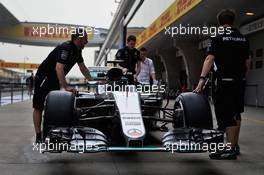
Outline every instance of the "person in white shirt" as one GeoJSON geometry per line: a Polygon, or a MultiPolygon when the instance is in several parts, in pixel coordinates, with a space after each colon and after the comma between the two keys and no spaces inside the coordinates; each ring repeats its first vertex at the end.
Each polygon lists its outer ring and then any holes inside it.
{"type": "Polygon", "coordinates": [[[147,57],[147,49],[143,47],[140,50],[140,54],[141,62],[140,60],[141,67],[140,72],[137,78],[138,82],[142,84],[150,84],[150,79],[151,77],[153,81],[153,85],[157,85],[158,83],[157,79],[156,81],[155,70],[154,65],[152,60],[148,58],[147,57]]]}

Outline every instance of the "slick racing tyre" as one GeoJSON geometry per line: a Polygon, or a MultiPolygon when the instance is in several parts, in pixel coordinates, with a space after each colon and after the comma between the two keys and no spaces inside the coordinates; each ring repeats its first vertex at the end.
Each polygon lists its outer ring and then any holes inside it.
{"type": "Polygon", "coordinates": [[[174,128],[179,127],[190,127],[206,129],[213,129],[213,123],[211,110],[210,105],[206,97],[202,95],[197,93],[187,92],[188,93],[183,93],[179,95],[176,99],[175,106],[174,104],[174,109],[178,109],[182,110],[181,115],[175,115],[174,118],[175,122],[174,124],[174,128]]]}
{"type": "Polygon", "coordinates": [[[71,92],[63,91],[51,91],[47,96],[46,98],[44,112],[43,123],[42,127],[43,133],[43,141],[45,141],[45,137],[46,138],[49,131],[52,127],[69,126],[73,125],[74,121],[74,96],[71,92]]]}

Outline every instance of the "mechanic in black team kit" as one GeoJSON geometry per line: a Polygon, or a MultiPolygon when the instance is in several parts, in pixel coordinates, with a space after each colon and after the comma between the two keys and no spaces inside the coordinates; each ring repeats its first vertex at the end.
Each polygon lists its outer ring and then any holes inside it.
{"type": "Polygon", "coordinates": [[[68,91],[75,93],[76,91],[75,89],[67,85],[65,77],[67,74],[77,62],[80,70],[87,80],[91,80],[92,79],[89,71],[85,65],[82,55],[82,51],[84,47],[88,42],[87,35],[85,31],[79,28],[77,28],[74,34],[71,35],[71,40],[63,43],[55,48],[41,64],[38,69],[35,78],[35,92],[33,98],[33,109],[34,107],[33,116],[33,120],[35,128],[36,136],[36,142],[41,142],[41,127],[42,113],[44,106],[45,99],[48,93],[53,90],[60,90],[60,89],[68,91]]]}
{"type": "MultiPolygon", "coordinates": [[[[211,43],[208,49],[208,55],[204,62],[200,79],[197,87],[194,91],[200,92],[205,82],[205,78],[215,62],[217,69],[216,73],[217,81],[215,100],[215,112],[219,129],[225,130],[228,142],[231,143],[231,149],[226,149],[209,155],[211,159],[236,159],[240,152],[238,144],[241,120],[241,113],[244,112],[244,106],[245,80],[246,73],[249,69],[250,62],[249,55],[249,44],[246,38],[235,28],[231,28],[231,32],[223,34],[211,39],[211,43]]],[[[218,14],[218,21],[221,26],[226,27],[232,27],[235,17],[235,13],[233,10],[225,9],[218,14]]]]}
{"type": "Polygon", "coordinates": [[[124,73],[129,72],[131,72],[133,75],[133,79],[136,80],[136,77],[139,75],[140,71],[140,51],[135,48],[136,42],[136,37],[132,35],[130,35],[127,39],[127,46],[123,48],[118,50],[116,54],[116,60],[123,60],[124,62],[119,64],[122,69],[124,73]]]}

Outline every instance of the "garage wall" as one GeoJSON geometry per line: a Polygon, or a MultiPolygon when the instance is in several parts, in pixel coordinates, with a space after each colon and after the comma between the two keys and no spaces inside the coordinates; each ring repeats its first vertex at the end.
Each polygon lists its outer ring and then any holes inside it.
{"type": "Polygon", "coordinates": [[[252,57],[252,65],[247,78],[247,83],[245,99],[245,104],[250,105],[256,105],[256,101],[258,102],[258,106],[263,106],[264,108],[264,31],[263,30],[247,36],[249,40],[252,57]]]}

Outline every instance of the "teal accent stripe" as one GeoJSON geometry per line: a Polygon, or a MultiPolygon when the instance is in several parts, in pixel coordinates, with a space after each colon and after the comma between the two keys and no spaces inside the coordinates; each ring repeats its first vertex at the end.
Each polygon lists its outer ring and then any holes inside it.
{"type": "Polygon", "coordinates": [[[166,148],[162,147],[109,147],[108,146],[107,151],[167,151],[166,148]]]}

